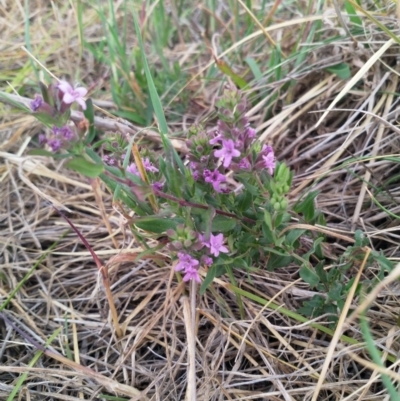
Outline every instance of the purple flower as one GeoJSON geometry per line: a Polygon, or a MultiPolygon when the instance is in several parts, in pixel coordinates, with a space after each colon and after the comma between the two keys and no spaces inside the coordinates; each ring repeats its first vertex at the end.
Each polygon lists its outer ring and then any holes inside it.
{"type": "Polygon", "coordinates": [[[137,176],[140,176],[139,172],[135,164],[133,163],[129,165],[126,170],[127,172],[133,174],[137,176]]]}
{"type": "Polygon", "coordinates": [[[236,149],[233,140],[229,139],[227,140],[223,140],[222,143],[222,148],[214,152],[214,156],[220,158],[224,160],[223,165],[225,168],[229,167],[233,157],[237,157],[240,156],[240,151],[236,149]]]}
{"type": "Polygon", "coordinates": [[[157,190],[158,191],[162,191],[163,187],[163,183],[157,181],[152,184],[153,189],[157,190]]]}
{"type": "Polygon", "coordinates": [[[71,129],[66,125],[62,127],[61,128],[56,126],[55,125],[52,129],[53,133],[58,137],[60,137],[67,141],[71,141],[74,137],[75,136],[71,129]]]}
{"type": "Polygon", "coordinates": [[[223,140],[223,136],[220,134],[216,134],[214,138],[211,139],[207,142],[211,145],[216,145],[223,140]]]}
{"type": "Polygon", "coordinates": [[[154,172],[155,173],[159,171],[151,162],[149,159],[150,158],[144,158],[143,161],[143,165],[146,170],[150,172],[154,172]]]}
{"type": "Polygon", "coordinates": [[[36,94],[34,99],[30,101],[30,107],[33,112],[35,112],[42,106],[44,102],[42,97],[40,95],[36,94]]]}
{"type": "Polygon", "coordinates": [[[199,274],[197,270],[197,269],[191,267],[185,270],[185,274],[183,278],[183,281],[186,282],[190,280],[194,280],[199,283],[201,283],[200,275],[199,274]]]}
{"type": "Polygon", "coordinates": [[[262,151],[263,167],[267,169],[270,175],[273,175],[276,165],[274,153],[272,147],[267,145],[263,145],[262,151]]]}
{"type": "Polygon", "coordinates": [[[212,184],[215,191],[218,192],[222,192],[220,185],[221,183],[226,181],[226,177],[217,170],[211,171],[207,169],[203,171],[203,175],[205,182],[210,183],[212,184]]]}
{"type": "Polygon", "coordinates": [[[231,134],[233,138],[236,138],[240,136],[241,132],[241,131],[238,127],[234,127],[231,131],[231,134]]]}
{"type": "Polygon", "coordinates": [[[199,265],[199,261],[188,254],[182,252],[178,252],[178,256],[179,262],[175,267],[175,271],[184,271],[184,275],[185,274],[183,279],[185,282],[190,280],[193,279],[198,282],[200,282],[200,277],[198,273],[197,269],[199,265]]]}
{"type": "Polygon", "coordinates": [[[196,181],[198,181],[200,177],[200,175],[198,171],[197,170],[193,170],[195,171],[192,171],[193,179],[196,181]]]}
{"type": "Polygon", "coordinates": [[[40,134],[38,138],[39,140],[39,144],[42,145],[46,144],[47,143],[47,139],[45,134],[40,134]]]}
{"type": "Polygon", "coordinates": [[[211,266],[213,263],[213,259],[210,257],[206,255],[203,255],[201,258],[200,262],[204,265],[209,266],[211,266]]]}
{"type": "Polygon", "coordinates": [[[177,271],[186,270],[188,267],[195,268],[199,265],[199,261],[194,258],[190,255],[182,252],[178,252],[178,256],[179,262],[176,266],[175,269],[177,271]]]}
{"type": "Polygon", "coordinates": [[[221,253],[227,253],[229,252],[228,248],[223,245],[224,238],[222,233],[219,234],[215,236],[211,234],[210,237],[209,241],[205,242],[205,244],[210,250],[210,252],[213,256],[218,257],[220,252],[221,253]]]}
{"type": "Polygon", "coordinates": [[[73,88],[68,82],[64,81],[60,81],[60,82],[57,86],[59,90],[63,93],[63,95],[62,99],[65,104],[71,104],[75,102],[79,104],[81,106],[83,110],[86,110],[86,103],[84,99],[84,95],[85,97],[87,93],[88,92],[86,88],[81,87],[73,88]]]}
{"type": "Polygon", "coordinates": [[[47,141],[48,144],[52,150],[54,152],[55,152],[61,148],[62,144],[61,140],[59,139],[54,138],[47,141]]]}
{"type": "Polygon", "coordinates": [[[250,127],[249,126],[246,130],[246,132],[247,138],[251,139],[255,138],[256,134],[256,133],[255,129],[254,129],[250,127]]]}
{"type": "Polygon", "coordinates": [[[242,159],[241,159],[239,163],[238,162],[238,167],[241,169],[246,170],[250,170],[251,166],[251,165],[247,157],[246,157],[242,159]]]}

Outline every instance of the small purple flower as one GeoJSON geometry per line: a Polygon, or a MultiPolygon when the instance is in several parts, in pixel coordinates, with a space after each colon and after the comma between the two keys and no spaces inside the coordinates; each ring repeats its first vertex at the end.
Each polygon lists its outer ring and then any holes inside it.
{"type": "Polygon", "coordinates": [[[183,278],[183,281],[186,282],[190,280],[194,280],[199,283],[201,283],[200,275],[199,274],[197,270],[197,269],[190,267],[185,270],[185,274],[183,278]]]}
{"type": "Polygon", "coordinates": [[[34,99],[30,101],[30,107],[33,112],[35,112],[42,106],[44,102],[42,97],[40,95],[36,94],[34,99]]]}
{"type": "Polygon", "coordinates": [[[241,131],[238,127],[234,127],[231,131],[231,134],[233,138],[236,138],[240,136],[241,132],[241,131]]]}
{"type": "Polygon", "coordinates": [[[149,159],[150,158],[144,158],[143,161],[143,165],[146,170],[150,172],[154,172],[155,173],[159,171],[152,163],[149,159]]]}
{"type": "Polygon", "coordinates": [[[39,144],[41,145],[45,145],[47,142],[47,138],[45,134],[40,134],[38,138],[39,140],[39,144]]]}
{"type": "Polygon", "coordinates": [[[215,191],[218,192],[222,192],[222,188],[221,190],[220,185],[222,182],[226,182],[226,178],[225,175],[221,174],[217,169],[213,171],[207,169],[205,170],[204,171],[203,176],[205,180],[205,182],[210,183],[212,184],[215,191]]]}
{"type": "Polygon", "coordinates": [[[254,139],[256,135],[256,133],[255,129],[254,129],[250,127],[249,126],[246,130],[246,132],[247,138],[252,139],[254,139]]]}
{"type": "Polygon", "coordinates": [[[223,159],[223,167],[228,168],[231,162],[233,157],[237,157],[240,156],[240,151],[236,149],[233,140],[229,139],[227,140],[223,140],[222,143],[222,148],[214,152],[214,156],[223,159]]]}
{"type": "Polygon", "coordinates": [[[56,126],[53,127],[52,130],[55,136],[62,138],[67,141],[71,141],[74,137],[75,136],[71,129],[71,128],[66,125],[62,127],[61,128],[56,126]]]}
{"type": "Polygon", "coordinates": [[[213,259],[210,257],[206,255],[203,255],[201,258],[200,262],[204,265],[209,266],[211,266],[213,263],[213,259]]]}
{"type": "Polygon", "coordinates": [[[264,145],[261,152],[262,154],[263,163],[263,167],[267,169],[270,175],[273,175],[275,167],[276,167],[275,156],[272,147],[267,145],[264,145]]]}
{"type": "Polygon", "coordinates": [[[185,274],[183,279],[185,282],[190,280],[192,279],[198,282],[200,282],[200,277],[198,273],[197,269],[199,265],[199,261],[188,254],[182,252],[178,252],[178,256],[179,262],[175,267],[175,271],[184,271],[185,274]]]}
{"type": "Polygon", "coordinates": [[[223,137],[218,130],[214,132],[215,137],[210,140],[209,139],[209,144],[214,145],[219,144],[223,139],[223,137]]]}
{"type": "Polygon", "coordinates": [[[250,170],[251,166],[251,165],[247,157],[246,157],[242,159],[241,159],[239,163],[238,162],[238,167],[241,169],[246,170],[250,170]]]}
{"type": "Polygon", "coordinates": [[[189,267],[195,268],[199,265],[199,261],[194,258],[190,255],[182,252],[178,252],[178,255],[179,263],[176,265],[175,270],[176,271],[186,270],[189,267]]]}
{"type": "Polygon", "coordinates": [[[137,176],[140,176],[139,172],[136,165],[133,163],[129,165],[126,170],[127,172],[133,174],[137,176]]]}
{"type": "Polygon", "coordinates": [[[61,148],[62,144],[61,140],[59,139],[54,138],[47,141],[48,145],[49,145],[53,152],[55,152],[61,148]]]}
{"type": "Polygon", "coordinates": [[[209,248],[210,248],[210,252],[213,256],[218,257],[220,252],[224,253],[228,253],[229,252],[228,248],[223,245],[224,238],[222,233],[219,234],[215,236],[211,234],[210,237],[209,241],[204,244],[209,248]]]}
{"type": "Polygon", "coordinates": [[[88,92],[86,88],[81,87],[73,88],[68,82],[64,81],[60,81],[60,82],[57,86],[59,90],[63,93],[63,95],[62,99],[65,104],[71,104],[75,102],[79,104],[81,106],[83,110],[86,110],[86,103],[84,99],[84,95],[85,97],[87,93],[88,92]]]}
{"type": "Polygon", "coordinates": [[[163,187],[163,183],[157,181],[152,184],[153,189],[157,190],[158,191],[162,191],[163,187]]]}

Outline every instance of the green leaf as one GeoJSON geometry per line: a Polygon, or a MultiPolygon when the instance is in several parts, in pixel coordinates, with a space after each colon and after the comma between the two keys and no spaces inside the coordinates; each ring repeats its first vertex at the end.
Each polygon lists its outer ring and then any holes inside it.
{"type": "Polygon", "coordinates": [[[324,268],[324,261],[320,261],[315,267],[316,274],[317,274],[321,282],[325,284],[329,281],[328,280],[326,272],[324,268]]]}
{"type": "Polygon", "coordinates": [[[252,204],[253,198],[253,197],[250,192],[246,191],[237,196],[235,201],[237,206],[237,210],[240,212],[244,212],[248,209],[249,209],[252,204]]]}
{"type": "Polygon", "coordinates": [[[254,77],[257,81],[262,79],[263,77],[263,75],[258,65],[254,59],[255,58],[250,57],[246,57],[244,60],[248,65],[253,74],[254,77]]]}
{"type": "Polygon", "coordinates": [[[55,159],[63,159],[67,158],[71,156],[70,154],[59,154],[48,151],[44,149],[32,149],[27,152],[28,155],[41,156],[51,157],[55,159]]]}
{"type": "Polygon", "coordinates": [[[53,100],[49,93],[49,89],[47,85],[44,83],[40,81],[39,80],[39,85],[42,97],[44,101],[45,102],[50,105],[53,105],[53,100]]]}
{"type": "Polygon", "coordinates": [[[280,212],[276,212],[275,219],[275,226],[276,228],[280,228],[282,224],[289,222],[291,219],[291,215],[288,213],[284,211],[278,211],[280,212]]]}
{"type": "Polygon", "coordinates": [[[317,316],[323,314],[321,313],[325,302],[325,299],[319,295],[314,295],[314,296],[311,300],[307,301],[304,302],[302,307],[298,309],[298,312],[305,315],[309,317],[312,317],[317,316]]]}
{"type": "Polygon", "coordinates": [[[303,214],[306,221],[306,222],[310,222],[315,216],[316,214],[315,212],[314,201],[319,192],[317,191],[313,191],[309,193],[308,193],[306,197],[300,202],[296,204],[293,208],[296,213],[303,214]]]}
{"type": "Polygon", "coordinates": [[[101,164],[95,164],[81,157],[76,157],[66,162],[66,167],[69,168],[74,171],[81,173],[81,174],[91,178],[95,178],[99,176],[104,170],[104,166],[101,164]]]}
{"type": "Polygon", "coordinates": [[[350,78],[351,76],[351,71],[348,63],[340,63],[339,64],[331,66],[326,68],[327,71],[332,73],[338,76],[340,79],[345,80],[350,78]]]}
{"type": "Polygon", "coordinates": [[[6,103],[10,104],[19,109],[30,114],[32,113],[30,109],[21,102],[18,101],[13,98],[8,94],[4,92],[0,92],[0,99],[4,99],[6,102],[6,103]]]}
{"type": "Polygon", "coordinates": [[[264,210],[264,221],[269,230],[271,231],[273,230],[272,219],[271,213],[267,210],[264,210]]]}
{"type": "Polygon", "coordinates": [[[294,230],[290,230],[286,235],[286,240],[289,245],[293,246],[295,241],[303,234],[307,231],[303,229],[292,229],[294,230]]]}
{"type": "Polygon", "coordinates": [[[247,175],[243,176],[242,174],[242,176],[238,176],[236,177],[240,179],[239,180],[243,185],[248,192],[250,192],[250,194],[255,196],[259,195],[259,188],[256,186],[249,184],[247,175]]]}
{"type": "Polygon", "coordinates": [[[178,224],[183,224],[184,220],[178,217],[174,218],[165,218],[157,216],[153,217],[146,217],[134,220],[135,226],[143,230],[154,233],[160,234],[164,233],[169,229],[176,229],[178,224]]]}
{"type": "Polygon", "coordinates": [[[362,21],[360,17],[358,16],[356,11],[350,1],[346,0],[344,1],[345,8],[350,20],[353,24],[362,27],[362,21]]]}
{"type": "Polygon", "coordinates": [[[45,125],[49,127],[54,125],[58,126],[62,126],[63,124],[63,122],[58,119],[51,116],[46,113],[42,112],[36,112],[30,114],[35,117],[38,120],[45,125]]]}
{"type": "Polygon", "coordinates": [[[237,74],[222,60],[215,59],[216,63],[216,64],[219,70],[224,74],[232,79],[232,80],[239,89],[244,89],[249,86],[248,85],[248,84],[245,79],[244,79],[237,74]]]}
{"type": "Polygon", "coordinates": [[[102,160],[98,153],[96,153],[93,149],[89,147],[85,147],[85,151],[88,156],[97,164],[102,164],[102,160]]]}
{"type": "Polygon", "coordinates": [[[86,109],[84,113],[85,118],[89,121],[89,129],[87,135],[85,139],[85,145],[91,144],[94,139],[96,135],[95,127],[94,122],[94,109],[92,100],[90,98],[86,100],[86,109]]]}
{"type": "Polygon", "coordinates": [[[283,254],[279,255],[275,254],[271,254],[269,257],[267,267],[268,271],[273,271],[279,268],[288,266],[293,260],[292,256],[285,255],[283,254]]]}
{"type": "Polygon", "coordinates": [[[213,232],[220,232],[222,233],[227,232],[231,230],[236,227],[239,223],[236,219],[227,217],[226,216],[216,215],[212,221],[211,230],[213,232]]]}
{"type": "Polygon", "coordinates": [[[383,255],[379,255],[377,252],[373,252],[372,254],[374,258],[379,264],[384,271],[390,272],[394,269],[393,262],[392,262],[383,255]]]}
{"type": "Polygon", "coordinates": [[[319,282],[320,281],[318,275],[307,266],[303,264],[299,272],[300,276],[305,282],[309,284],[311,288],[315,287],[319,282]]]}
{"type": "Polygon", "coordinates": [[[342,294],[343,286],[340,282],[336,282],[332,284],[328,293],[328,299],[335,301],[340,301],[341,299],[342,294]]]}
{"type": "Polygon", "coordinates": [[[273,230],[269,227],[269,225],[264,222],[262,224],[262,232],[264,237],[268,244],[273,244],[275,241],[275,234],[273,230]]]}
{"type": "Polygon", "coordinates": [[[224,265],[218,265],[220,266],[212,265],[209,269],[205,278],[201,285],[200,290],[200,295],[203,295],[208,287],[213,282],[214,278],[218,277],[222,275],[226,272],[226,269],[224,265]]]}

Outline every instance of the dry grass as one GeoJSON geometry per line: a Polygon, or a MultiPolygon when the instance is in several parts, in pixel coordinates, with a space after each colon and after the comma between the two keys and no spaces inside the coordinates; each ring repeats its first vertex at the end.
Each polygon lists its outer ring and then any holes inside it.
{"type": "MultiPolygon", "coordinates": [[[[299,278],[297,268],[289,267],[272,273],[261,269],[248,275],[235,272],[242,290],[271,301],[263,306],[255,299],[243,297],[246,320],[241,320],[234,292],[224,278],[217,279],[203,297],[197,296],[194,316],[183,284],[177,284],[167,253],[158,252],[157,257],[135,260],[140,250],[105,187],[101,191],[101,202],[87,180],[64,169],[62,163],[26,155],[30,139],[43,128],[29,116],[10,112],[9,106],[0,106],[0,299],[2,305],[53,242],[57,245],[37,266],[1,314],[0,372],[0,400],[6,400],[22,374],[28,374],[18,396],[22,400],[54,400],[107,399],[106,395],[132,400],[183,400],[194,378],[188,379],[188,364],[195,367],[197,400],[389,400],[377,368],[364,348],[356,314],[349,323],[343,315],[334,337],[317,329],[309,322],[301,323],[283,311],[296,311],[303,300],[315,294],[299,278]],[[49,205],[49,201],[62,208],[109,267],[113,294],[117,304],[123,337],[116,339],[98,271],[90,255],[65,222],[49,205]],[[40,348],[61,327],[60,333],[46,350],[40,348]],[[29,365],[38,349],[44,353],[33,367],[29,365]],[[112,231],[111,236],[102,217],[103,207],[112,231]],[[196,333],[189,331],[193,317],[196,321],[196,333]],[[343,333],[353,340],[350,344],[338,335],[343,333]]],[[[318,206],[326,215],[332,240],[328,247],[332,257],[339,257],[350,243],[338,238],[338,233],[351,239],[356,228],[366,231],[371,249],[381,250],[394,261],[399,260],[397,216],[399,212],[398,159],[388,158],[399,154],[397,119],[398,66],[396,62],[399,44],[391,43],[383,55],[378,52],[390,39],[365,17],[365,32],[357,39],[365,41],[368,32],[369,47],[349,41],[323,43],[306,58],[308,68],[299,68],[275,83],[261,82],[256,89],[275,88],[280,98],[270,119],[265,121],[265,99],[258,97],[250,115],[262,138],[276,147],[279,160],[284,158],[295,171],[293,201],[307,188],[319,189],[318,206]],[[325,71],[326,65],[347,62],[355,72],[364,66],[375,54],[379,56],[363,74],[357,87],[345,89],[346,82],[325,71]],[[317,123],[322,114],[345,87],[344,95],[317,128],[317,123]],[[373,202],[369,184],[385,189],[376,198],[386,211],[373,202]],[[283,86],[290,79],[297,82],[293,88],[283,86]]],[[[106,73],[87,52],[82,52],[71,3],[55,4],[37,0],[31,4],[31,40],[34,53],[55,75],[74,74],[79,65],[79,78],[90,86],[103,79],[106,73]]],[[[170,60],[180,60],[193,78],[189,90],[196,95],[180,123],[171,124],[172,133],[182,132],[193,122],[211,114],[219,83],[202,81],[208,64],[213,62],[199,36],[198,13],[193,13],[188,30],[193,36],[180,38],[180,44],[170,51],[170,60]]],[[[22,51],[24,11],[22,2],[1,2],[0,15],[3,32],[1,42],[1,78],[4,89],[7,81],[17,88],[27,85],[35,79],[26,53],[22,51]]],[[[371,307],[368,313],[372,334],[384,357],[398,355],[400,335],[398,325],[400,289],[395,272],[369,299],[371,307]]],[[[244,40],[240,52],[254,55],[261,50],[253,43],[268,33],[274,41],[284,37],[282,51],[288,53],[291,39],[290,31],[320,17],[298,17],[284,21],[274,21],[267,30],[244,40]]],[[[94,11],[84,14],[87,37],[97,40],[100,34],[99,22],[94,11]]],[[[326,10],[323,25],[326,35],[340,29],[334,10],[326,10]]],[[[350,272],[362,280],[373,277],[377,269],[359,262],[350,272]]],[[[231,33],[235,44],[227,53],[231,57],[239,46],[239,38],[221,22],[219,34],[231,33]]],[[[216,54],[222,54],[217,35],[208,43],[216,54]]],[[[391,377],[399,383],[397,364],[387,363],[391,377]]],[[[346,307],[355,309],[360,301],[350,293],[346,307]]],[[[396,27],[395,17],[388,14],[380,22],[396,27]]],[[[326,325],[330,318],[322,315],[313,322],[326,325]]],[[[101,106],[111,103],[106,91],[104,97],[98,99],[101,106]]]]}

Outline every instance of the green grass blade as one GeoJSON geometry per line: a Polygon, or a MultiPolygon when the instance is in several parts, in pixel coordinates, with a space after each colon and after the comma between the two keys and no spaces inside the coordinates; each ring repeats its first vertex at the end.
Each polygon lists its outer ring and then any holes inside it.
{"type": "Polygon", "coordinates": [[[141,53],[142,54],[143,66],[145,73],[149,90],[150,96],[155,114],[159,125],[159,128],[163,146],[167,154],[172,152],[175,161],[181,170],[182,174],[184,174],[185,169],[181,160],[179,156],[173,147],[170,141],[167,136],[168,132],[168,127],[162,105],[152,77],[150,69],[147,61],[140,29],[136,13],[133,11],[133,16],[135,28],[141,53]]]}
{"type": "MultiPolygon", "coordinates": [[[[7,298],[0,306],[0,311],[2,311],[8,304],[11,300],[24,284],[30,277],[35,270],[42,262],[51,251],[55,248],[59,241],[59,240],[55,242],[54,242],[38,260],[26,274],[23,278],[14,289],[7,298]]],[[[60,239],[64,238],[70,230],[66,230],[62,235],[60,239]]]]}
{"type": "MultiPolygon", "coordinates": [[[[241,295],[258,303],[263,306],[268,304],[268,308],[273,310],[277,310],[288,317],[302,323],[306,323],[309,322],[309,319],[297,313],[283,307],[282,306],[261,297],[239,288],[232,285],[228,285],[227,288],[236,294],[241,294],[241,295]]],[[[309,324],[309,326],[327,334],[333,337],[334,331],[323,325],[314,322],[309,324]]],[[[345,335],[340,336],[340,340],[346,343],[351,344],[360,345],[361,343],[353,338],[345,335]]],[[[397,359],[395,355],[389,354],[386,359],[394,363],[397,359]]]]}
{"type": "MultiPolygon", "coordinates": [[[[19,391],[26,379],[29,373],[25,372],[19,378],[13,389],[9,395],[7,399],[7,401],[12,401],[15,397],[19,391]]],[[[28,367],[33,367],[39,359],[42,356],[43,352],[42,350],[38,350],[35,354],[31,361],[29,362],[28,367]]],[[[50,337],[46,342],[45,344],[46,346],[52,343],[55,338],[57,338],[60,333],[62,329],[61,325],[50,337]]]]}
{"type": "Polygon", "coordinates": [[[168,130],[168,126],[165,117],[160,99],[157,92],[154,82],[152,78],[150,70],[145,53],[139,24],[137,18],[136,13],[133,13],[133,18],[140,49],[142,54],[143,64],[144,69],[147,80],[149,91],[155,114],[158,121],[160,131],[163,142],[166,149],[169,148],[167,138],[168,130]]]}
{"type": "MultiPolygon", "coordinates": [[[[386,368],[385,367],[381,359],[381,356],[379,351],[375,345],[364,313],[360,315],[360,321],[361,331],[365,340],[367,349],[374,363],[382,368],[386,368]]],[[[381,378],[383,383],[387,390],[390,395],[392,401],[400,401],[400,395],[394,386],[389,377],[383,373],[381,373],[381,378]]]]}
{"type": "MultiPolygon", "coordinates": [[[[25,18],[25,43],[26,47],[31,54],[33,54],[31,45],[30,36],[30,18],[25,18]]],[[[35,62],[31,59],[33,58],[29,57],[30,63],[36,77],[37,82],[38,81],[40,80],[38,71],[35,62]]],[[[25,9],[25,14],[26,16],[30,15],[29,6],[29,0],[25,0],[25,5],[24,3],[25,9]]]]}

